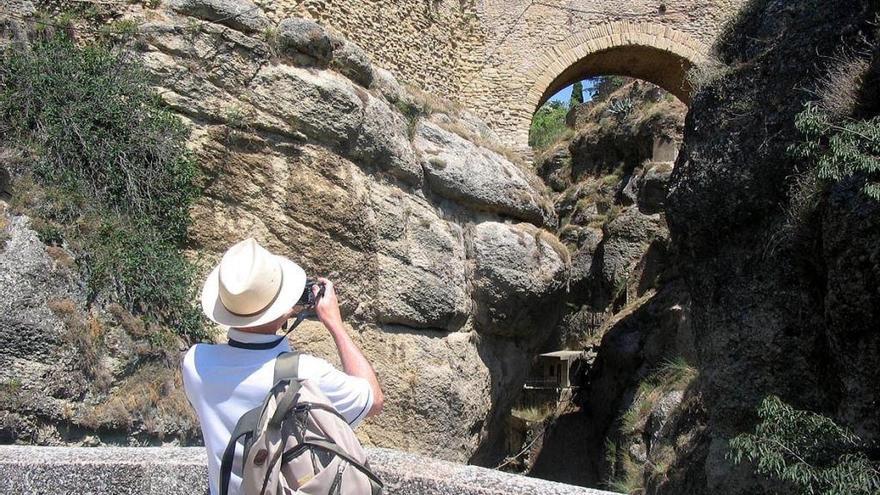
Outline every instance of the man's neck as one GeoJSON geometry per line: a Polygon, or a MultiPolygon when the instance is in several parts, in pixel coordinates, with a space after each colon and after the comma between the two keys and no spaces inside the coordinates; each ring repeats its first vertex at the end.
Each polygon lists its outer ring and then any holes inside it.
{"type": "Polygon", "coordinates": [[[263,327],[241,328],[237,328],[233,327],[235,330],[248,333],[261,334],[269,334],[269,335],[277,333],[278,328],[274,327],[263,327]]]}

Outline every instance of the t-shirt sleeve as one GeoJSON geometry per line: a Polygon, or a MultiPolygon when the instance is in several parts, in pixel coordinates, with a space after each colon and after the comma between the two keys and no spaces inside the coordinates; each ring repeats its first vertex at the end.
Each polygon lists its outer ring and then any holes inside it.
{"type": "Polygon", "coordinates": [[[190,404],[194,404],[191,394],[195,386],[195,383],[198,379],[195,370],[194,356],[195,354],[197,345],[194,345],[184,353],[181,362],[181,370],[183,386],[185,395],[190,404]]]}
{"type": "Polygon", "coordinates": [[[373,403],[372,389],[368,381],[362,378],[349,375],[339,370],[324,359],[305,354],[300,356],[299,375],[302,379],[311,379],[316,380],[321,390],[331,403],[353,428],[360,424],[372,407],[373,403]]]}

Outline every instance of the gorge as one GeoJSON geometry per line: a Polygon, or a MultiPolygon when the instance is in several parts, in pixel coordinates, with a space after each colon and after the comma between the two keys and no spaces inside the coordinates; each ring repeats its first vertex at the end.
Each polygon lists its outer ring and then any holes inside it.
{"type": "MultiPolygon", "coordinates": [[[[336,279],[351,334],[376,368],[386,392],[386,410],[357,430],[364,443],[457,462],[524,471],[535,477],[632,493],[797,493],[793,484],[757,474],[752,464],[733,462],[729,443],[758,424],[757,408],[768,395],[833,419],[860,437],[860,448],[876,467],[880,267],[878,203],[861,189],[876,182],[876,169],[836,178],[818,175],[812,155],[798,154],[805,108],[816,105],[839,127],[854,122],[877,126],[877,5],[868,1],[624,2],[410,2],[354,3],[327,1],[170,0],[114,4],[77,17],[60,16],[83,6],[17,0],[0,10],[0,27],[7,51],[37,45],[48,36],[71,31],[80,44],[102,39],[137,60],[159,101],[187,131],[186,144],[200,172],[182,252],[198,274],[214,263],[225,248],[247,234],[313,272],[336,279]],[[589,365],[576,367],[573,403],[511,442],[512,412],[523,406],[520,393],[538,354],[559,349],[590,350],[589,365]],[[568,134],[544,149],[525,149],[531,116],[558,88],[593,76],[629,76],[599,91],[594,100],[568,111],[568,134]],[[544,435],[531,452],[520,453],[539,429],[544,435]]],[[[122,303],[119,288],[93,290],[90,252],[73,237],[97,229],[83,220],[87,206],[65,203],[31,171],[41,149],[15,140],[11,132],[0,142],[3,200],[0,319],[0,443],[51,445],[198,445],[199,427],[181,392],[176,359],[196,339],[223,339],[215,328],[200,336],[169,330],[136,305],[122,303]]],[[[290,338],[297,348],[336,361],[334,343],[319,324],[306,322],[290,338]]],[[[0,79],[13,88],[8,64],[0,79]]]]}

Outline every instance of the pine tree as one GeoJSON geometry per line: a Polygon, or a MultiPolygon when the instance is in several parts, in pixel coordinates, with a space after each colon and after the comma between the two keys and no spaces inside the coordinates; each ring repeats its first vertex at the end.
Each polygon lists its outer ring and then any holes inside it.
{"type": "Polygon", "coordinates": [[[580,104],[584,103],[583,92],[583,84],[581,80],[573,84],[572,91],[569,106],[571,108],[580,104]]]}

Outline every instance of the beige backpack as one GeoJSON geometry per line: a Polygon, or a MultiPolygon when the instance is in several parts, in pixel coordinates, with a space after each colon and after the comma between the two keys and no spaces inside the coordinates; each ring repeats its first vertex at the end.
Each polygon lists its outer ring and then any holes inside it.
{"type": "Polygon", "coordinates": [[[349,424],[335,409],[313,381],[297,379],[299,353],[287,352],[279,355],[276,360],[274,374],[274,385],[261,405],[247,412],[240,418],[224,453],[221,465],[220,494],[227,495],[237,444],[243,445],[241,495],[288,495],[292,494],[377,495],[382,494],[383,484],[369,468],[365,453],[349,424]]]}

